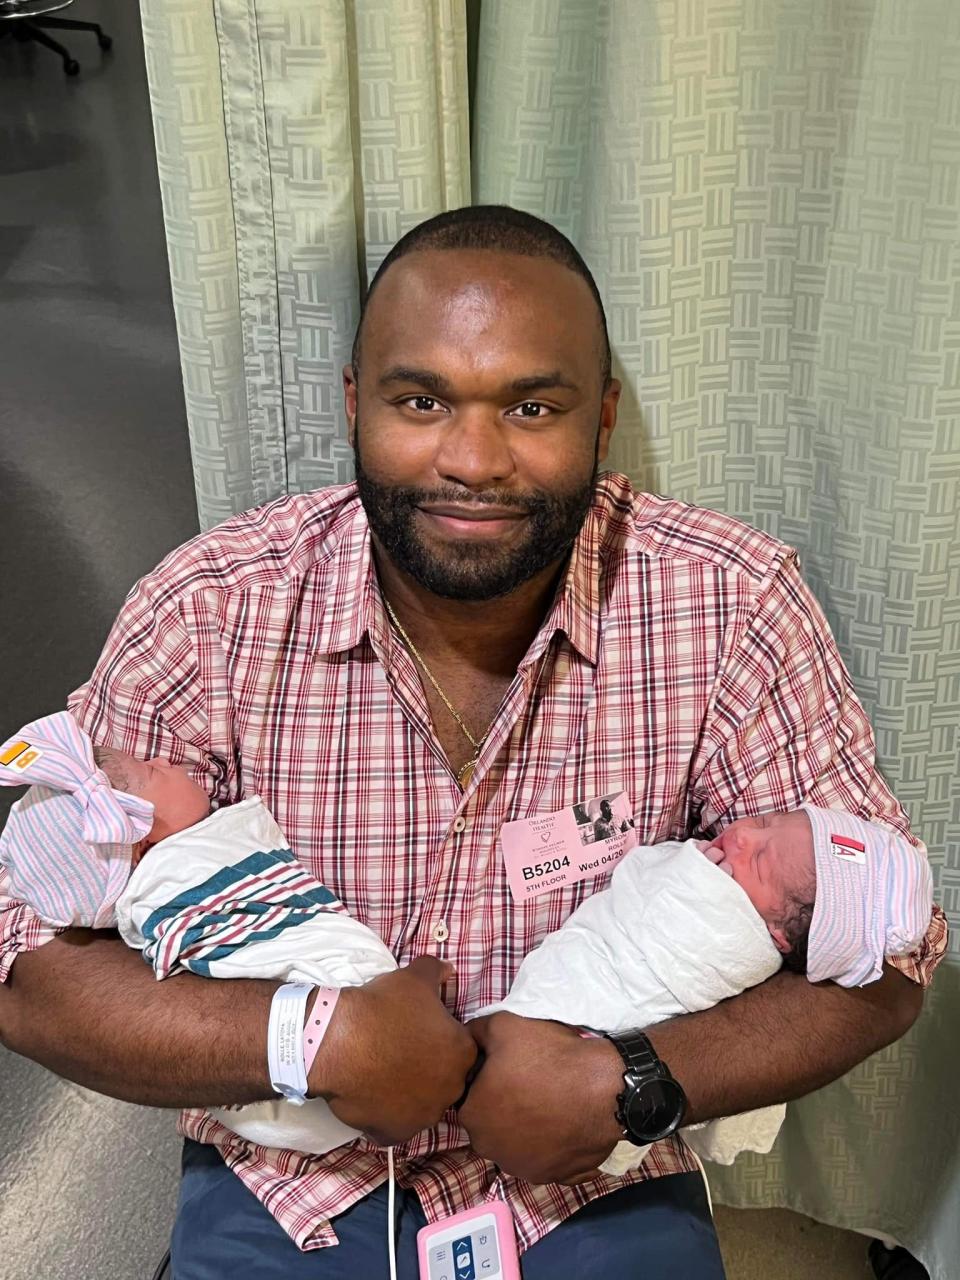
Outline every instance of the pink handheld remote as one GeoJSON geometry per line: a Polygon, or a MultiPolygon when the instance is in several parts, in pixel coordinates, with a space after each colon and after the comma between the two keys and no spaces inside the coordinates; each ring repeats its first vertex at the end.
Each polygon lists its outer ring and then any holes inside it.
{"type": "Polygon", "coordinates": [[[468,1209],[420,1229],[417,1239],[421,1280],[521,1280],[521,1276],[512,1215],[504,1202],[495,1200],[478,1207],[468,1209]]]}

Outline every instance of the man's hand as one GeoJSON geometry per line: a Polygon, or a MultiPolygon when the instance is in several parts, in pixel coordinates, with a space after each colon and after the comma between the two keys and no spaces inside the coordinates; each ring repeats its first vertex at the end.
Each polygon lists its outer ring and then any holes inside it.
{"type": "Polygon", "coordinates": [[[503,1011],[467,1024],[486,1058],[459,1113],[475,1151],[509,1174],[536,1183],[558,1182],[573,1184],[593,1175],[623,1134],[615,1120],[616,1097],[622,1089],[622,1061],[614,1046],[604,1039],[583,1039],[577,1031],[560,1023],[522,1018],[503,1011]]]}
{"type": "Polygon", "coordinates": [[[310,1092],[326,1099],[339,1119],[384,1146],[403,1141],[434,1125],[465,1091],[467,1074],[477,1058],[477,1046],[469,1031],[446,1010],[438,996],[439,987],[452,974],[452,967],[433,956],[422,956],[403,969],[378,977],[363,986],[343,989],[329,1027],[311,1071],[310,1092]]]}

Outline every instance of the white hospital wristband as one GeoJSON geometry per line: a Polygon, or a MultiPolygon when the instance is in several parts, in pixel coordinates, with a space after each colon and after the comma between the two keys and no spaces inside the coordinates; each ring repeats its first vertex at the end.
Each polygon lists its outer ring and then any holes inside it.
{"type": "Polygon", "coordinates": [[[303,1037],[306,1003],[315,986],[305,983],[287,983],[278,988],[272,1000],[268,1029],[268,1065],[271,1085],[275,1092],[296,1105],[302,1105],[307,1099],[307,1079],[304,1064],[303,1037]]]}

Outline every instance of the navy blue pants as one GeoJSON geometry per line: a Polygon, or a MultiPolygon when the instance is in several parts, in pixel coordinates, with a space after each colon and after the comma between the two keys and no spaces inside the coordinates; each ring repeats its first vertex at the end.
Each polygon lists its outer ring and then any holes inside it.
{"type": "MultiPolygon", "coordinates": [[[[386,1280],[387,1274],[387,1188],[382,1186],[335,1219],[339,1246],[301,1252],[236,1176],[228,1170],[214,1148],[187,1141],[184,1146],[182,1187],[172,1242],[173,1280],[234,1280],[247,1276],[262,1280],[386,1280]]],[[[623,1188],[584,1207],[521,1256],[524,1280],[588,1280],[593,1276],[625,1280],[724,1280],[723,1265],[700,1174],[678,1174],[623,1188]]],[[[415,1193],[398,1188],[396,1202],[398,1274],[401,1280],[417,1280],[416,1233],[426,1222],[415,1193]]]]}

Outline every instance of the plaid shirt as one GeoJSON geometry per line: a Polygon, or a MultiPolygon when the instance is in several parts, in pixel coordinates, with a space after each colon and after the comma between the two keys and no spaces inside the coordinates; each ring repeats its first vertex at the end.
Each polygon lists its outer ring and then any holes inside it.
{"type": "MultiPolygon", "coordinates": [[[[132,591],[91,680],[73,699],[73,708],[91,736],[135,754],[192,762],[218,801],[260,793],[304,863],[405,963],[420,953],[439,953],[457,966],[446,1000],[460,1018],[504,996],[522,959],[588,895],[608,885],[609,873],[517,905],[509,894],[497,838],[502,824],[625,789],[633,804],[637,835],[644,845],[710,830],[741,815],[795,807],[803,797],[908,831],[906,817],[875,770],[873,738],[820,609],[802,582],[793,550],[725,516],[634,491],[624,476],[604,474],[559,591],[504,700],[469,788],[462,795],[435,738],[417,670],[385,617],[370,551],[368,527],[353,485],[288,497],[231,520],[174,552],[132,591]]],[[[259,1147],[228,1132],[201,1109],[182,1114],[182,1133],[217,1145],[226,1161],[302,1249],[336,1242],[333,1218],[386,1179],[385,1153],[363,1140],[319,1158],[259,1147]]],[[[531,1185],[503,1176],[467,1148],[467,1135],[451,1112],[440,1125],[396,1149],[399,1183],[415,1189],[431,1221],[503,1191],[525,1248],[591,1199],[624,1185],[604,1176],[576,1188],[531,1185]]],[[[16,954],[53,936],[27,908],[9,899],[0,878],[0,977],[16,954]]],[[[946,941],[939,910],[918,953],[895,963],[917,982],[927,983],[946,941]]],[[[694,1168],[681,1140],[658,1143],[630,1182],[694,1168]]]]}

